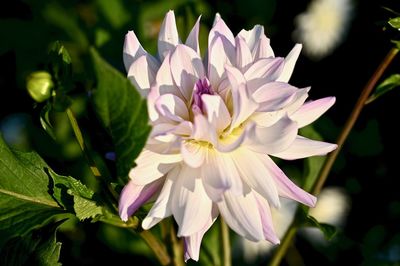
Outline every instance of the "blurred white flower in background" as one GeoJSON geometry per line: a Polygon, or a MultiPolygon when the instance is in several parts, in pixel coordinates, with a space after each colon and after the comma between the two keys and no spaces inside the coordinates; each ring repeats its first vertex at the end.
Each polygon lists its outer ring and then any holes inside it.
{"type": "Polygon", "coordinates": [[[305,54],[313,59],[320,59],[333,51],[342,40],[348,29],[352,7],[351,0],[313,0],[306,11],[295,18],[296,29],[294,33],[294,37],[297,42],[303,43],[305,54]]]}
{"type": "MultiPolygon", "coordinates": [[[[338,187],[329,187],[322,190],[318,197],[318,200],[315,208],[311,208],[309,214],[315,218],[321,223],[325,223],[341,228],[344,224],[345,220],[350,208],[350,201],[349,197],[343,189],[338,187]]],[[[292,221],[298,204],[296,202],[284,199],[281,199],[281,208],[277,210],[271,207],[273,223],[277,235],[281,240],[292,221]]],[[[265,256],[276,246],[267,241],[254,242],[241,238],[238,248],[242,249],[244,261],[250,264],[256,262],[254,261],[265,256]]],[[[301,233],[313,243],[324,244],[328,243],[319,229],[310,227],[301,229],[301,233]]]]}

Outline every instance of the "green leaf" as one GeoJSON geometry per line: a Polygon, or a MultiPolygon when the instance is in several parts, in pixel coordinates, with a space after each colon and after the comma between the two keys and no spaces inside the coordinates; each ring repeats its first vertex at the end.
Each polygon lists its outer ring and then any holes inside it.
{"type": "Polygon", "coordinates": [[[319,228],[324,235],[325,239],[330,240],[337,234],[337,230],[336,227],[333,226],[325,223],[320,223],[313,217],[308,215],[307,218],[307,224],[306,222],[305,226],[310,226],[314,227],[319,228]]]}
{"type": "Polygon", "coordinates": [[[43,108],[41,111],[40,116],[40,122],[42,126],[42,127],[49,136],[54,140],[56,139],[56,137],[52,124],[51,124],[49,116],[52,109],[52,105],[49,103],[47,103],[43,108]]]}
{"type": "Polygon", "coordinates": [[[35,230],[24,236],[18,236],[8,241],[4,248],[0,251],[0,265],[11,265],[15,266],[24,265],[36,265],[45,266],[62,265],[58,262],[60,254],[61,245],[62,244],[56,241],[56,229],[63,221],[57,223],[50,226],[47,226],[39,230],[35,230]]]}
{"type": "Polygon", "coordinates": [[[388,21],[388,24],[392,27],[398,30],[400,30],[400,17],[395,17],[397,18],[393,18],[388,21]]]}
{"type": "Polygon", "coordinates": [[[325,223],[319,223],[315,218],[311,216],[307,213],[307,209],[304,207],[300,207],[302,208],[298,208],[298,210],[296,214],[296,219],[295,217],[298,226],[310,227],[314,227],[319,228],[324,235],[324,236],[327,240],[331,240],[337,233],[337,229],[333,226],[325,223]]]}
{"type": "Polygon", "coordinates": [[[55,42],[51,44],[49,51],[49,61],[51,70],[54,77],[57,81],[66,81],[70,80],[72,73],[71,58],[68,52],[64,46],[59,41],[55,41],[55,42]]]}
{"type": "Polygon", "coordinates": [[[79,181],[69,176],[62,176],[55,173],[51,170],[49,170],[49,174],[50,174],[54,182],[53,194],[59,203],[61,205],[65,208],[70,210],[73,209],[73,211],[76,215],[78,219],[83,220],[96,217],[103,214],[103,210],[94,199],[94,192],[79,181]]]}
{"type": "MultiPolygon", "coordinates": [[[[305,171],[303,188],[307,191],[311,190],[318,176],[323,164],[326,160],[326,156],[312,156],[314,157],[309,157],[304,161],[305,167],[305,171]]],[[[318,140],[322,141],[322,136],[314,129],[312,125],[311,125],[301,129],[300,133],[301,135],[311,139],[318,140]]]]}
{"type": "Polygon", "coordinates": [[[40,227],[46,224],[57,215],[65,213],[65,211],[49,193],[51,186],[49,177],[45,171],[48,167],[44,161],[34,152],[24,153],[11,150],[5,143],[0,134],[0,225],[0,248],[9,239],[15,236],[21,236],[36,228],[40,227]]]}
{"type": "Polygon", "coordinates": [[[369,104],[370,103],[378,98],[391,90],[397,87],[400,87],[400,74],[394,74],[390,76],[377,86],[374,92],[368,99],[365,104],[369,104]]]}
{"type": "Polygon", "coordinates": [[[112,138],[114,144],[117,160],[117,172],[119,177],[125,178],[133,165],[134,161],[141,151],[144,146],[151,128],[148,122],[148,118],[146,102],[132,85],[128,79],[102,59],[96,50],[92,48],[91,53],[95,75],[97,79],[97,88],[93,94],[93,102],[95,111],[103,124],[108,130],[112,138]]]}

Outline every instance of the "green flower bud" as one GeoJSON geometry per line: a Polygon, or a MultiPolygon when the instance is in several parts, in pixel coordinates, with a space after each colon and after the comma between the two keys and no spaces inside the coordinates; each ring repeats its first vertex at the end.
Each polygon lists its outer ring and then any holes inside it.
{"type": "Polygon", "coordinates": [[[42,102],[50,98],[52,89],[54,85],[52,79],[51,75],[48,72],[44,71],[37,71],[30,74],[27,79],[27,89],[30,95],[34,100],[38,102],[42,102]]]}

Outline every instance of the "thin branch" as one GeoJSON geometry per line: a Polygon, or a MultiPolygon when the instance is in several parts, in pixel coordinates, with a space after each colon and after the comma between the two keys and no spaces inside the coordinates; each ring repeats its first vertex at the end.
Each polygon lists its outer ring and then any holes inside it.
{"type": "MultiPolygon", "coordinates": [[[[336,143],[338,144],[338,148],[329,155],[321,170],[318,178],[315,182],[311,191],[311,194],[318,195],[322,188],[341,149],[350,132],[358,118],[364,106],[366,101],[382,75],[399,51],[397,48],[392,48],[385,57],[363,89],[353,109],[353,110],[341,132],[336,143]]],[[[297,230],[296,221],[294,220],[291,224],[282,241],[271,260],[270,265],[274,266],[278,266],[285,255],[292,242],[297,230]]]]}
{"type": "Polygon", "coordinates": [[[322,188],[330,172],[332,167],[348,136],[351,131],[372,91],[381,77],[384,72],[390,64],[396,55],[400,50],[396,48],[392,48],[383,60],[369,80],[365,86],[353,109],[353,110],[336,142],[338,146],[337,149],[330,153],[321,170],[319,176],[315,183],[311,193],[315,195],[318,195],[322,188]]]}
{"type": "Polygon", "coordinates": [[[223,266],[230,266],[232,265],[230,243],[229,233],[229,229],[227,225],[224,221],[222,217],[220,216],[221,233],[221,237],[222,241],[221,240],[223,255],[223,266]]]}

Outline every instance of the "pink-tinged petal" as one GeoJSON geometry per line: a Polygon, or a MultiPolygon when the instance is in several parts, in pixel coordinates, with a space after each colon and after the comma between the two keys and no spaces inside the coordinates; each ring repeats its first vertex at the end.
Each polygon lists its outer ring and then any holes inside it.
{"type": "Polygon", "coordinates": [[[156,74],[159,68],[159,62],[152,57],[148,55],[143,55],[136,59],[131,65],[128,71],[128,75],[127,75],[129,79],[138,90],[143,97],[147,97],[149,91],[152,84],[155,79],[156,74]]]}
{"type": "Polygon", "coordinates": [[[256,127],[254,131],[254,135],[249,137],[246,142],[246,144],[250,149],[259,153],[269,154],[283,151],[289,147],[293,142],[297,136],[298,130],[297,123],[292,120],[286,116],[285,116],[270,127],[256,127]]]}
{"type": "Polygon", "coordinates": [[[181,122],[185,120],[189,120],[189,112],[188,112],[186,104],[184,103],[182,99],[172,94],[165,94],[160,96],[157,100],[155,104],[156,105],[156,109],[159,113],[163,117],[176,122],[181,122]]]}
{"type": "Polygon", "coordinates": [[[274,181],[268,173],[268,171],[261,160],[259,158],[256,153],[245,148],[241,148],[232,153],[232,157],[239,172],[243,181],[247,183],[251,188],[267,199],[269,203],[273,205],[275,208],[279,208],[280,205],[278,191],[274,181]]]}
{"type": "Polygon", "coordinates": [[[223,200],[217,203],[220,213],[230,228],[240,235],[252,241],[259,241],[264,239],[263,230],[257,203],[252,192],[243,195],[237,196],[228,191],[226,191],[223,196],[223,200]]]}
{"type": "Polygon", "coordinates": [[[308,92],[310,91],[310,87],[307,88],[300,89],[299,88],[293,97],[292,102],[289,104],[284,109],[290,117],[294,112],[295,112],[300,109],[303,105],[305,101],[308,97],[308,92]]]}
{"type": "Polygon", "coordinates": [[[211,95],[205,94],[203,95],[202,96],[202,100],[208,120],[211,124],[217,131],[219,133],[221,133],[224,129],[228,127],[231,122],[231,119],[230,114],[224,102],[220,96],[218,95],[211,95]]]}
{"type": "Polygon", "coordinates": [[[235,42],[236,40],[236,65],[239,69],[243,69],[253,62],[253,57],[249,48],[249,47],[243,38],[239,37],[236,37],[235,42]]]}
{"type": "Polygon", "coordinates": [[[316,197],[305,191],[292,182],[284,173],[273,161],[269,156],[263,155],[265,165],[269,170],[269,172],[273,177],[276,183],[280,196],[288,198],[299,202],[311,207],[314,207],[316,203],[316,197]]]}
{"type": "Polygon", "coordinates": [[[249,81],[255,79],[265,78],[269,80],[270,81],[276,81],[281,74],[284,66],[284,59],[282,58],[276,57],[278,58],[264,58],[260,59],[249,66],[249,67],[244,74],[244,77],[249,81]]]}
{"type": "Polygon", "coordinates": [[[212,208],[212,201],[208,198],[203,186],[202,181],[200,178],[200,171],[186,166],[183,166],[174,186],[172,195],[171,208],[173,215],[179,227],[177,235],[180,236],[189,236],[200,231],[208,221],[212,208]]]}
{"type": "Polygon", "coordinates": [[[176,163],[182,161],[182,157],[181,154],[159,154],[146,149],[144,149],[136,160],[137,166],[131,169],[129,173],[129,177],[131,178],[132,182],[138,185],[145,185],[150,183],[164,175],[173,168],[176,163]]]}
{"type": "Polygon", "coordinates": [[[215,204],[214,204],[212,208],[212,210],[208,220],[201,230],[187,237],[184,237],[184,248],[185,252],[184,257],[186,263],[189,259],[192,259],[196,261],[198,261],[199,257],[201,242],[204,235],[209,229],[212,225],[216,219],[218,215],[218,210],[215,204]]]}
{"type": "Polygon", "coordinates": [[[180,166],[177,166],[171,170],[168,174],[166,178],[163,186],[155,202],[149,212],[145,218],[142,222],[142,228],[147,230],[155,225],[164,218],[168,217],[172,214],[171,209],[172,193],[174,185],[178,176],[180,172],[180,166]]]}
{"type": "Polygon", "coordinates": [[[160,179],[144,186],[138,185],[131,181],[124,187],[121,193],[119,201],[119,215],[123,221],[127,221],[130,216],[140,207],[150,199],[161,187],[165,179],[160,179]]]}
{"type": "Polygon", "coordinates": [[[266,240],[267,240],[273,244],[277,244],[281,243],[274,229],[273,220],[272,221],[271,210],[269,204],[264,198],[256,193],[254,193],[255,198],[257,202],[259,212],[260,212],[261,221],[262,223],[264,236],[266,240]]]}
{"type": "Polygon", "coordinates": [[[188,165],[193,168],[197,168],[201,166],[204,162],[207,150],[207,148],[203,146],[198,143],[195,143],[191,141],[182,141],[181,148],[181,152],[184,162],[188,165]]]}
{"type": "Polygon", "coordinates": [[[125,40],[123,50],[123,59],[125,68],[127,72],[134,61],[141,56],[146,55],[147,55],[151,56],[144,50],[133,31],[128,31],[128,32],[125,37],[125,40]]]}
{"type": "Polygon", "coordinates": [[[208,196],[214,201],[212,202],[218,202],[222,200],[222,196],[225,191],[229,189],[232,193],[236,195],[240,195],[244,194],[244,190],[243,183],[238,172],[236,167],[230,155],[226,153],[221,153],[211,150],[207,154],[206,160],[202,167],[202,178],[204,186],[208,196]]]}
{"type": "Polygon", "coordinates": [[[219,88],[219,85],[224,78],[225,65],[233,65],[235,58],[235,49],[233,45],[227,40],[225,36],[221,36],[217,35],[211,43],[210,43],[208,51],[208,76],[210,83],[213,88],[219,88]]]}
{"type": "Polygon", "coordinates": [[[201,16],[199,16],[194,26],[189,34],[185,43],[188,46],[194,50],[200,56],[199,37],[200,24],[200,20],[201,16]]]}
{"type": "Polygon", "coordinates": [[[257,60],[263,58],[271,58],[275,57],[272,47],[270,45],[270,40],[264,35],[263,34],[260,38],[260,39],[253,51],[252,55],[253,55],[254,60],[257,60]]]}
{"type": "Polygon", "coordinates": [[[160,60],[163,61],[166,56],[170,51],[171,53],[180,42],[176,25],[175,17],[174,12],[170,10],[166,15],[162,24],[160,30],[158,38],[158,52],[160,60]]]}
{"type": "Polygon", "coordinates": [[[233,113],[232,117],[231,130],[235,128],[245,121],[245,120],[258,109],[258,105],[252,98],[249,94],[245,85],[245,80],[243,76],[239,70],[233,67],[226,66],[226,72],[229,80],[231,84],[232,97],[233,105],[233,113]]]}
{"type": "Polygon", "coordinates": [[[317,100],[313,101],[309,101],[307,102],[296,111],[292,114],[290,115],[291,119],[292,119],[298,123],[299,128],[301,128],[312,123],[313,122],[317,119],[331,107],[335,102],[336,98],[334,97],[327,97],[317,100]]]}
{"type": "Polygon", "coordinates": [[[209,48],[214,39],[217,36],[223,36],[227,39],[233,47],[235,45],[235,41],[234,36],[233,34],[224,21],[218,13],[217,13],[214,20],[213,26],[209,33],[208,42],[209,48]]]}
{"type": "Polygon", "coordinates": [[[270,82],[265,84],[258,89],[252,94],[253,98],[256,102],[260,103],[260,106],[257,111],[264,112],[269,112],[278,110],[284,108],[287,104],[291,102],[298,89],[286,83],[280,82],[270,82]]]}
{"type": "Polygon", "coordinates": [[[170,59],[171,71],[174,80],[176,85],[177,85],[185,99],[187,103],[190,101],[195,83],[200,79],[204,77],[204,69],[202,61],[198,54],[192,49],[184,45],[178,45],[175,50],[172,54],[170,59]]]}
{"type": "Polygon", "coordinates": [[[271,155],[287,160],[292,160],[305,158],[313,156],[320,156],[325,155],[330,152],[336,149],[338,145],[325,142],[308,139],[298,135],[291,145],[286,149],[278,153],[272,153],[271,155]]]}
{"type": "Polygon", "coordinates": [[[287,82],[289,81],[292,74],[297,60],[300,54],[302,48],[302,44],[296,44],[286,57],[285,60],[283,69],[281,74],[277,80],[278,81],[287,82]]]}

